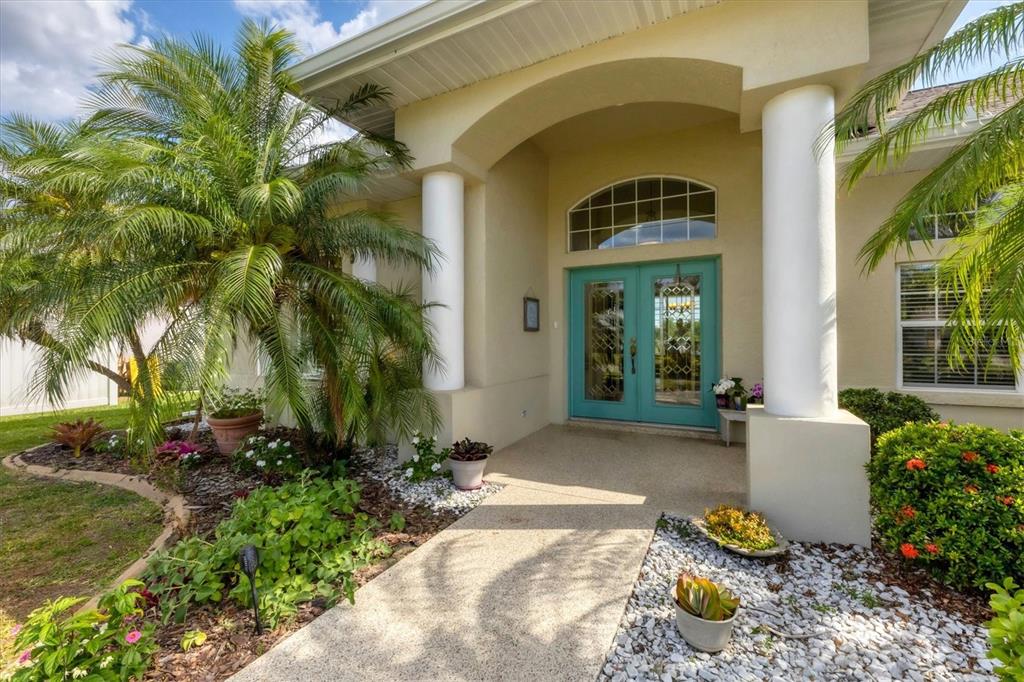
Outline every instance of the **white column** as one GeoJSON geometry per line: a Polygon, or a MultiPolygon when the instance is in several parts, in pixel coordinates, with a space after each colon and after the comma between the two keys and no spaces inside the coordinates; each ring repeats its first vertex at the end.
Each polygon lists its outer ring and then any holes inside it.
{"type": "Polygon", "coordinates": [[[422,283],[424,301],[440,304],[427,310],[427,318],[433,329],[436,347],[444,365],[440,368],[424,367],[424,386],[432,390],[457,390],[464,386],[464,208],[464,180],[459,174],[446,171],[426,173],[422,181],[422,217],[423,235],[435,242],[444,257],[432,273],[423,272],[422,283]]]}
{"type": "Polygon", "coordinates": [[[377,283],[377,266],[375,258],[371,256],[365,257],[356,257],[353,263],[352,272],[353,276],[366,282],[373,283],[377,283]]]}
{"type": "Polygon", "coordinates": [[[773,98],[765,105],[762,115],[763,177],[763,336],[766,413],[789,417],[828,417],[837,411],[835,180],[834,148],[830,139],[823,145],[819,143],[821,132],[834,118],[834,92],[829,86],[814,85],[792,89],[773,98]]]}

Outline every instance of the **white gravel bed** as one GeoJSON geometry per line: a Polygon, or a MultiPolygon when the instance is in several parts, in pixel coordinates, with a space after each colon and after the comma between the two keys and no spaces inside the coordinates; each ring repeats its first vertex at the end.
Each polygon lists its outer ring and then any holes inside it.
{"type": "Polygon", "coordinates": [[[471,510],[487,497],[502,489],[501,485],[484,481],[484,485],[477,490],[463,491],[456,488],[449,477],[440,477],[416,483],[411,482],[404,477],[403,471],[399,466],[397,456],[397,447],[389,446],[384,448],[367,449],[359,451],[356,455],[366,467],[365,473],[372,479],[382,482],[399,498],[411,505],[420,505],[430,508],[434,513],[451,512],[461,516],[471,510]]]}
{"type": "Polygon", "coordinates": [[[911,599],[903,589],[867,578],[874,560],[870,550],[840,546],[823,547],[792,544],[787,562],[775,563],[737,557],[697,533],[687,521],[667,515],[658,525],[612,647],[597,680],[805,680],[993,680],[993,662],[988,659],[985,628],[962,623],[955,615],[911,599]],[[681,569],[711,579],[731,589],[742,601],[729,646],[717,655],[692,649],[677,633],[671,592],[681,569]],[[808,639],[783,638],[769,633],[758,625],[767,625],[782,632],[815,635],[808,639]],[[770,615],[743,606],[767,608],[770,615]]]}

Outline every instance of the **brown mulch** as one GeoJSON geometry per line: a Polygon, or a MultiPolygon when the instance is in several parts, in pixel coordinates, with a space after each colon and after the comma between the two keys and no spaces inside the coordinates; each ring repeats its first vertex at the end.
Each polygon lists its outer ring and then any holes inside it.
{"type": "MultiPolygon", "coordinates": [[[[941,583],[921,567],[911,565],[883,549],[876,538],[872,539],[873,565],[881,566],[880,570],[868,572],[867,576],[886,585],[898,587],[908,593],[914,601],[930,604],[956,616],[965,622],[974,625],[981,625],[993,616],[988,603],[988,595],[982,591],[970,589],[960,590],[941,583]]],[[[831,554],[831,547],[827,545],[814,545],[824,553],[831,554]]]]}

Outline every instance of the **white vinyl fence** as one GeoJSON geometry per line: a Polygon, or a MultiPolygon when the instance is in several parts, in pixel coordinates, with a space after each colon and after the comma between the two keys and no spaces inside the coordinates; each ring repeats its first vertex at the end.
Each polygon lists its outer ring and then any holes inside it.
{"type": "MultiPolygon", "coordinates": [[[[0,338],[0,416],[23,414],[48,411],[56,408],[46,400],[30,399],[30,386],[40,354],[36,346],[0,338]]],[[[82,375],[68,391],[66,403],[61,408],[70,408],[117,404],[118,396],[117,387],[113,382],[94,372],[89,372],[82,375]]],[[[112,353],[105,363],[109,367],[116,367],[116,355],[112,353]]]]}

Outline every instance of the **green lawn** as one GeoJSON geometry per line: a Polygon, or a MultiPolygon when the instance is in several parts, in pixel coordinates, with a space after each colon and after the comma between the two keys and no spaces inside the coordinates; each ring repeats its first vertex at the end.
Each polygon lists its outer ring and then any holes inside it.
{"type": "MultiPolygon", "coordinates": [[[[28,612],[48,599],[63,595],[90,596],[104,587],[144,551],[161,530],[162,512],[158,506],[130,492],[94,484],[57,482],[14,474],[0,467],[0,661],[6,657],[11,620],[21,620],[28,612]]],[[[110,429],[125,428],[128,416],[127,406],[122,405],[78,409],[60,412],[0,418],[0,457],[48,441],[50,426],[58,422],[93,417],[110,429]]]]}

